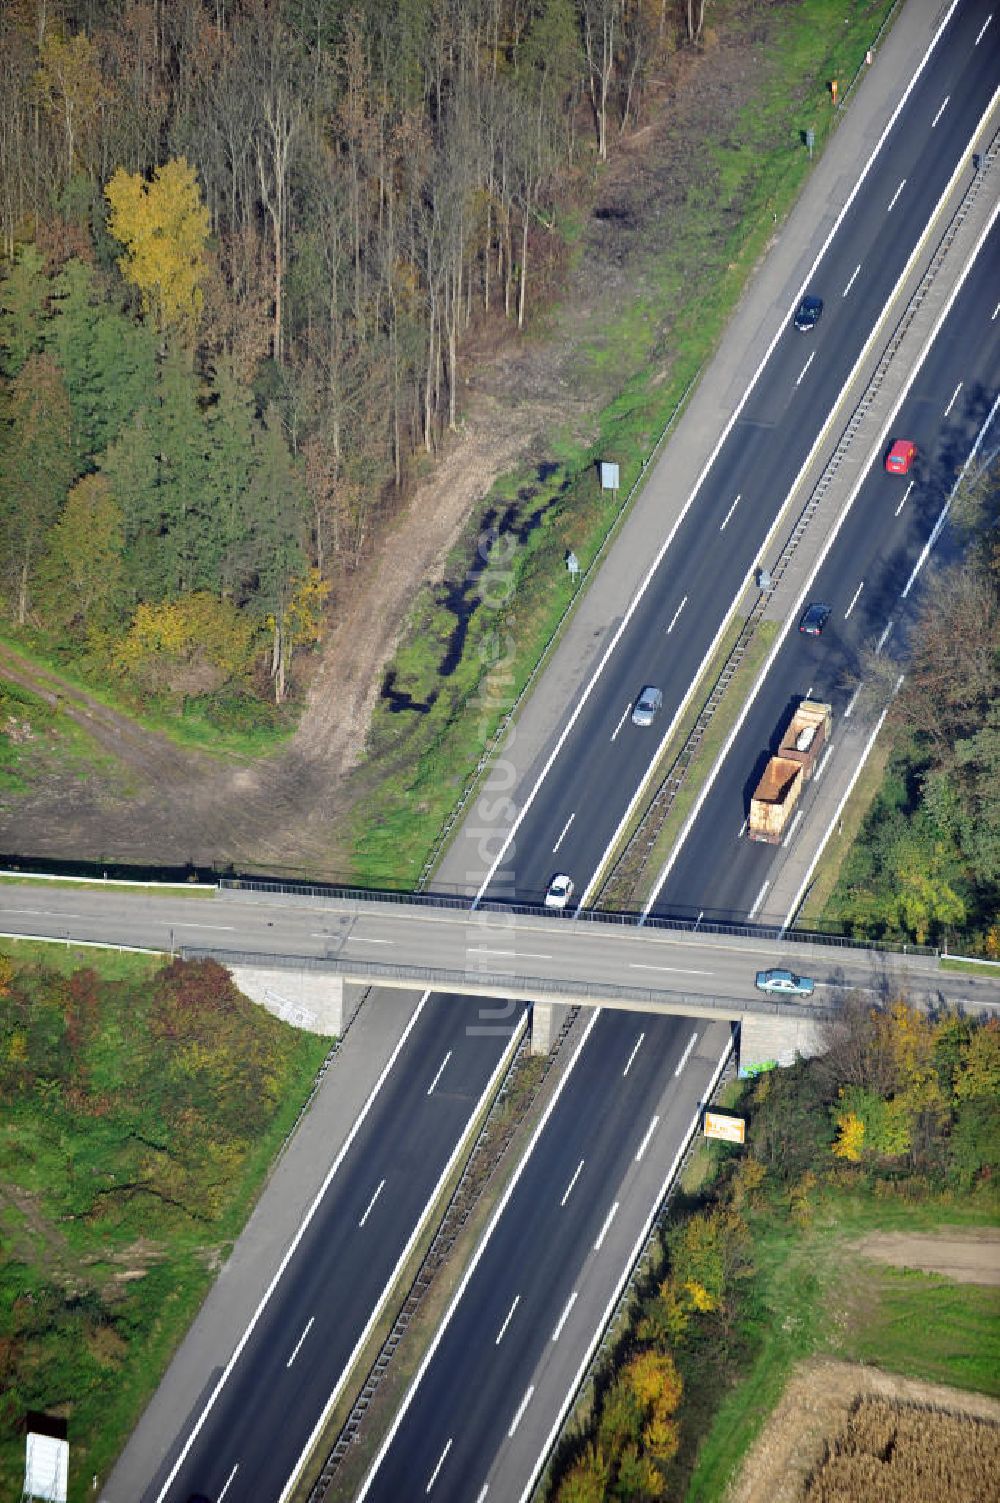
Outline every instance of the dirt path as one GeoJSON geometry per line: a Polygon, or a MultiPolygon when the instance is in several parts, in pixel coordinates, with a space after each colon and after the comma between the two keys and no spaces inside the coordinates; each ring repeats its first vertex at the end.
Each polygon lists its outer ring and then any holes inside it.
{"type": "Polygon", "coordinates": [[[939,1273],[958,1282],[1000,1287],[1000,1229],[985,1228],[981,1229],[943,1228],[932,1234],[911,1234],[892,1232],[874,1233],[851,1248],[868,1257],[906,1269],[939,1273]]]}
{"type": "Polygon", "coordinates": [[[675,55],[648,126],[626,143],[604,176],[561,302],[546,318],[544,335],[520,337],[494,328],[480,331],[465,352],[467,376],[460,434],[449,438],[435,466],[351,580],[311,682],[301,723],[290,743],[275,755],[252,763],[183,749],[7,652],[0,654],[0,674],[42,695],[90,733],[121,769],[117,778],[97,773],[80,782],[39,778],[25,794],[0,795],[0,851],[27,855],[169,865],[261,867],[290,874],[344,876],[348,866],[347,822],[356,794],[347,777],[360,760],[384,673],[421,585],[439,579],[447,553],[497,478],[513,469],[549,458],[552,435],[568,432],[581,439],[593,431],[595,415],[617,392],[642,355],[622,346],[602,349],[602,331],[625,300],[643,296],[645,275],[698,166],[688,147],[732,114],[762,81],[743,45],[722,42],[707,56],[675,55]],[[603,350],[600,360],[587,358],[592,343],[603,350]]]}

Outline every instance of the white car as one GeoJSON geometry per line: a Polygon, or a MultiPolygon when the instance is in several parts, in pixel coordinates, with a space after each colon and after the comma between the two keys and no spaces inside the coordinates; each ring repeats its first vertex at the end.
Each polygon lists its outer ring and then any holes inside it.
{"type": "Polygon", "coordinates": [[[545,896],[544,903],[546,907],[560,910],[565,909],[574,891],[574,884],[571,878],[562,872],[553,876],[545,896]]]}
{"type": "Polygon", "coordinates": [[[758,989],[766,993],[811,996],[814,991],[814,983],[812,979],[799,976],[789,970],[774,968],[757,973],[755,984],[758,989]]]}

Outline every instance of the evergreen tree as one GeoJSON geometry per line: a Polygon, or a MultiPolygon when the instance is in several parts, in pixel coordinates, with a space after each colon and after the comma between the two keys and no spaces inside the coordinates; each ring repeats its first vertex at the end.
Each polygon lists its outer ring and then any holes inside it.
{"type": "Polygon", "coordinates": [[[48,284],[44,274],[42,255],[33,244],[18,247],[14,260],[0,283],[0,371],[12,378],[18,374],[31,354],[38,352],[41,347],[48,284]]]}
{"type": "Polygon", "coordinates": [[[215,585],[222,597],[234,599],[238,605],[243,601],[251,567],[253,526],[248,493],[254,454],[255,426],[252,395],[225,366],[215,372],[205,416],[208,448],[206,506],[219,547],[219,575],[215,585]]]}
{"type": "Polygon", "coordinates": [[[57,366],[47,355],[31,354],[11,386],[9,410],[10,422],[0,454],[0,559],[18,625],[26,624],[35,573],[41,557],[43,539],[57,517],[73,474],[70,446],[70,408],[65,386],[57,366]]]}

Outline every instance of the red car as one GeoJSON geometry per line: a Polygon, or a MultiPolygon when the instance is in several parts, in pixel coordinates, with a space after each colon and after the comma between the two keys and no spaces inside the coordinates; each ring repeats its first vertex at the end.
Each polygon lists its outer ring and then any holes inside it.
{"type": "Polygon", "coordinates": [[[917,453],[917,447],[914,442],[904,439],[897,439],[893,443],[887,455],[885,462],[886,471],[893,474],[904,475],[909,472],[917,453]]]}

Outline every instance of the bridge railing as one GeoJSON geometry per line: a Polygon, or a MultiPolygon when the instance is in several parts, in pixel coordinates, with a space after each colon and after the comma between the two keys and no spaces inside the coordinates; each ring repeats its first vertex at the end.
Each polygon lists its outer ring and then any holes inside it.
{"type": "Polygon", "coordinates": [[[212,959],[229,968],[301,970],[354,980],[395,982],[415,987],[420,985],[438,992],[479,992],[488,987],[487,995],[507,996],[519,1000],[564,1000],[568,1003],[613,1004],[668,1007],[675,1012],[712,1013],[731,1020],[747,1013],[824,1020],[836,1016],[834,1008],[754,995],[747,998],[725,998],[650,987],[537,977],[513,974],[321,956],[184,946],[179,952],[184,960],[212,959]]]}
{"type": "MultiPolygon", "coordinates": [[[[617,927],[641,927],[669,932],[710,934],[792,944],[817,944],[852,950],[896,954],[935,956],[940,953],[936,947],[876,940],[863,940],[819,930],[787,929],[778,924],[768,925],[713,919],[688,919],[646,916],[631,912],[613,912],[585,909],[560,911],[546,908],[543,904],[512,901],[484,900],[475,905],[475,911],[617,927]]],[[[272,893],[294,898],[417,907],[470,913],[474,908],[470,896],[438,893],[408,893],[322,884],[302,884],[262,879],[228,877],[220,879],[219,890],[272,893]]]]}

